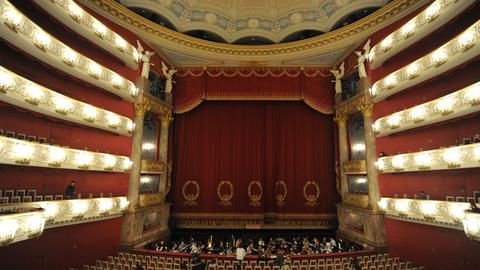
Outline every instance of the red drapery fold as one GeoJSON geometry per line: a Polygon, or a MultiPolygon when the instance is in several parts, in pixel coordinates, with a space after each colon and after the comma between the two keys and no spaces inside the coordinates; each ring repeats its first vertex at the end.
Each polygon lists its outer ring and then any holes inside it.
{"type": "Polygon", "coordinates": [[[177,74],[174,96],[175,113],[180,114],[188,111],[196,107],[204,100],[298,100],[303,100],[307,105],[320,112],[327,114],[333,113],[334,99],[334,94],[331,74],[325,69],[272,68],[228,68],[222,69],[210,68],[205,70],[199,69],[180,70],[177,74]]]}
{"type": "Polygon", "coordinates": [[[335,190],[333,136],[333,123],[332,116],[319,113],[298,102],[270,102],[260,101],[254,102],[217,101],[202,104],[189,113],[177,115],[174,125],[174,150],[173,162],[176,174],[172,193],[174,202],[173,213],[240,213],[257,214],[272,213],[327,214],[335,213],[335,204],[338,198],[335,190]]]}

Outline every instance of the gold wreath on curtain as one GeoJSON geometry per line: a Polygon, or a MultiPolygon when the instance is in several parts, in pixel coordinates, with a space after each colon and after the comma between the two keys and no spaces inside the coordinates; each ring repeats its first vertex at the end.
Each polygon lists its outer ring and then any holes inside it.
{"type": "Polygon", "coordinates": [[[276,205],[279,206],[284,206],[287,195],[288,192],[286,183],[283,181],[277,181],[275,184],[276,201],[276,205]],[[277,191],[279,191],[279,187],[282,187],[284,192],[282,194],[277,191]]]}
{"type": "Polygon", "coordinates": [[[189,180],[185,182],[182,188],[182,193],[185,200],[184,203],[184,205],[192,206],[196,206],[197,204],[196,200],[198,197],[200,193],[200,189],[199,184],[195,181],[189,180]],[[195,193],[187,193],[187,191],[186,190],[189,185],[193,185],[195,188],[195,193]]]}
{"type": "Polygon", "coordinates": [[[222,181],[218,184],[217,189],[217,193],[218,197],[221,201],[220,200],[220,205],[223,206],[228,207],[226,206],[231,206],[231,200],[233,196],[234,190],[233,185],[230,181],[226,180],[227,181],[222,181]],[[229,190],[229,193],[223,193],[221,192],[222,188],[223,185],[227,185],[229,190]]]}
{"type": "Polygon", "coordinates": [[[317,201],[320,195],[320,188],[316,182],[312,181],[306,181],[303,187],[303,194],[306,201],[305,205],[309,207],[313,207],[317,205],[317,201]],[[308,191],[308,187],[311,186],[312,184],[315,188],[315,194],[309,194],[308,191]]]}
{"type": "Polygon", "coordinates": [[[261,182],[257,181],[251,181],[248,186],[247,192],[248,190],[248,195],[251,201],[250,200],[250,205],[254,207],[256,206],[260,206],[261,204],[260,202],[262,198],[263,194],[263,190],[261,182]],[[252,189],[253,185],[255,185],[258,187],[259,191],[259,193],[257,194],[252,194],[252,189]]]}

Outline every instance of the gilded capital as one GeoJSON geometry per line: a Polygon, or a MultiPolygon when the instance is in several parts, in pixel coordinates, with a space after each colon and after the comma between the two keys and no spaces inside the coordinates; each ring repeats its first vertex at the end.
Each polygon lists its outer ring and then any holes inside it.
{"type": "Polygon", "coordinates": [[[373,112],[374,104],[365,99],[362,99],[357,105],[357,110],[361,112],[364,118],[371,117],[373,112]]]}
{"type": "Polygon", "coordinates": [[[173,118],[171,110],[169,110],[159,116],[162,123],[162,127],[168,127],[170,123],[173,119],[173,118]]]}
{"type": "Polygon", "coordinates": [[[135,103],[134,108],[135,106],[135,115],[138,116],[144,116],[147,111],[149,111],[152,105],[151,101],[147,98],[143,98],[142,101],[143,102],[139,102],[135,103]]]}
{"type": "Polygon", "coordinates": [[[346,124],[347,114],[344,110],[336,110],[335,117],[336,123],[337,121],[338,126],[345,127],[346,124]]]}

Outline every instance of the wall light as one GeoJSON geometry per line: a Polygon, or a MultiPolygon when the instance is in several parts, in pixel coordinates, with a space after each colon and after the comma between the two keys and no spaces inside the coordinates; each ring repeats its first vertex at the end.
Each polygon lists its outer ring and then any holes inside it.
{"type": "Polygon", "coordinates": [[[25,227],[21,229],[26,229],[28,237],[31,238],[40,236],[44,230],[45,222],[46,221],[43,215],[39,213],[38,213],[31,216],[26,219],[24,224],[23,224],[25,227]]]}
{"type": "Polygon", "coordinates": [[[110,128],[116,129],[119,125],[121,120],[120,119],[118,116],[110,113],[109,112],[106,116],[107,123],[110,128]]]}
{"type": "Polygon", "coordinates": [[[150,151],[156,148],[156,145],[152,143],[143,143],[142,146],[142,150],[146,151],[150,151]]]}
{"type": "Polygon", "coordinates": [[[14,8],[12,7],[4,7],[3,15],[4,19],[4,23],[12,30],[15,32],[17,32],[21,26],[23,22],[23,15],[14,8]]]}
{"type": "Polygon", "coordinates": [[[117,160],[115,156],[109,155],[103,155],[103,164],[105,168],[105,170],[113,170],[117,162],[117,160]]]}
{"type": "Polygon", "coordinates": [[[455,99],[451,96],[447,96],[447,97],[439,99],[435,105],[435,109],[443,115],[447,115],[453,112],[454,105],[455,103],[455,99]]]}
{"type": "Polygon", "coordinates": [[[81,22],[83,16],[83,12],[82,8],[78,6],[75,2],[71,1],[70,2],[67,7],[68,13],[75,21],[80,22],[81,22]]]}
{"type": "Polygon", "coordinates": [[[465,93],[464,98],[467,101],[473,106],[480,105],[480,83],[476,82],[478,83],[476,83],[468,88],[465,93]]]}
{"type": "Polygon", "coordinates": [[[457,148],[452,148],[445,150],[442,155],[442,160],[446,163],[449,168],[457,168],[461,166],[462,156],[462,155],[461,151],[457,148]]]}
{"type": "Polygon", "coordinates": [[[365,144],[363,143],[358,143],[353,146],[353,150],[359,152],[365,151],[365,144]]]}
{"type": "Polygon", "coordinates": [[[387,89],[391,89],[391,88],[395,87],[396,83],[397,83],[397,79],[395,75],[393,74],[392,74],[387,77],[386,76],[385,82],[385,86],[387,89]]]}
{"type": "Polygon", "coordinates": [[[14,144],[13,151],[15,159],[15,163],[25,165],[29,164],[33,155],[35,152],[35,148],[30,145],[25,144],[21,143],[14,144]]]}
{"type": "Polygon", "coordinates": [[[111,82],[114,87],[118,89],[120,88],[123,83],[123,79],[117,74],[113,74],[111,77],[111,82]]]}
{"type": "Polygon", "coordinates": [[[59,205],[57,203],[51,202],[42,202],[41,205],[42,208],[45,209],[44,214],[48,221],[53,221],[57,215],[59,209],[59,205]]]}
{"type": "Polygon", "coordinates": [[[85,152],[81,151],[83,152],[77,152],[77,154],[75,156],[75,161],[78,168],[83,169],[88,169],[91,164],[93,160],[93,156],[89,153],[85,152]]]}
{"type": "Polygon", "coordinates": [[[63,161],[64,162],[66,158],[66,153],[63,149],[56,147],[49,147],[48,152],[48,157],[49,163],[48,165],[52,167],[60,167],[63,161]]]}
{"type": "Polygon", "coordinates": [[[475,36],[473,32],[473,29],[469,29],[463,33],[458,37],[457,41],[463,50],[465,51],[471,48],[475,45],[475,36]]]}
{"type": "Polygon", "coordinates": [[[425,120],[426,114],[427,116],[427,111],[425,107],[425,106],[420,105],[412,108],[409,113],[410,118],[415,122],[413,123],[419,123],[425,120]]]}
{"type": "Polygon", "coordinates": [[[88,66],[88,74],[92,77],[96,79],[99,79],[101,76],[103,71],[102,67],[94,62],[90,62],[88,66]]]}
{"type": "Polygon", "coordinates": [[[85,105],[83,108],[82,112],[83,116],[83,119],[88,122],[94,122],[98,114],[98,110],[92,106],[88,105],[85,105]]]}
{"type": "Polygon", "coordinates": [[[72,50],[68,48],[64,48],[62,52],[62,61],[68,65],[73,67],[74,66],[78,56],[77,57],[77,53],[72,50]]]}
{"type": "Polygon", "coordinates": [[[430,153],[419,153],[414,156],[415,165],[416,164],[420,169],[425,170],[430,169],[430,167],[432,160],[430,153]]]}
{"type": "Polygon", "coordinates": [[[375,163],[375,165],[378,171],[382,172],[385,168],[385,161],[382,159],[378,159],[375,163]]]}
{"type": "Polygon", "coordinates": [[[151,180],[150,177],[146,176],[144,176],[140,178],[140,183],[144,184],[148,184],[151,180]]]}
{"type": "Polygon", "coordinates": [[[73,110],[74,106],[70,99],[68,99],[63,96],[57,95],[52,98],[55,109],[56,112],[62,114],[62,115],[66,115],[73,110]]]}
{"type": "Polygon", "coordinates": [[[121,169],[125,171],[127,171],[131,168],[132,164],[132,161],[130,159],[126,158],[125,157],[121,163],[121,169]]]}
{"type": "Polygon", "coordinates": [[[387,122],[388,126],[392,129],[395,129],[399,127],[402,118],[400,114],[393,114],[387,118],[387,122]]]}
{"type": "Polygon", "coordinates": [[[409,205],[409,201],[407,200],[396,200],[395,203],[395,209],[399,212],[403,214],[407,214],[409,211],[410,206],[409,205]]]}
{"type": "Polygon", "coordinates": [[[51,43],[51,39],[49,35],[43,31],[41,30],[36,30],[34,36],[34,43],[36,47],[44,51],[47,51],[51,43]]]}
{"type": "Polygon", "coordinates": [[[480,216],[479,214],[471,213],[467,213],[463,221],[464,228],[465,234],[466,232],[467,237],[471,238],[475,240],[480,240],[480,216]]]}
{"type": "Polygon", "coordinates": [[[402,155],[398,155],[393,157],[391,162],[393,167],[396,171],[401,171],[405,168],[404,167],[406,161],[404,156],[402,155]]]}
{"type": "Polygon", "coordinates": [[[419,68],[417,63],[413,63],[408,66],[406,71],[407,75],[410,80],[415,78],[418,77],[419,73],[419,68]]]}
{"type": "Polygon", "coordinates": [[[5,220],[0,220],[0,244],[5,245],[10,243],[14,241],[16,233],[18,228],[18,224],[16,220],[8,219],[3,219],[5,220]]]}
{"type": "Polygon", "coordinates": [[[448,209],[449,213],[452,217],[456,223],[460,223],[464,217],[465,215],[465,209],[466,211],[469,207],[469,206],[464,204],[458,203],[450,203],[448,209]]]}
{"type": "Polygon", "coordinates": [[[410,36],[414,33],[416,27],[416,23],[412,20],[406,24],[401,28],[401,33],[404,38],[408,38],[410,36]]]}
{"type": "Polygon", "coordinates": [[[100,212],[104,213],[108,213],[113,207],[113,201],[111,199],[103,198],[99,198],[101,199],[97,199],[98,204],[98,208],[100,212]]]}
{"type": "Polygon", "coordinates": [[[387,36],[381,43],[381,46],[384,52],[388,51],[391,47],[393,43],[393,39],[391,35],[387,36]]]}
{"type": "Polygon", "coordinates": [[[25,100],[26,101],[31,104],[33,105],[37,105],[41,102],[45,95],[44,91],[40,88],[37,86],[33,84],[28,84],[24,89],[26,97],[25,100]]]}
{"type": "Polygon", "coordinates": [[[132,97],[136,97],[138,95],[139,89],[133,85],[130,85],[130,93],[132,97]]]}
{"type": "Polygon", "coordinates": [[[437,204],[435,203],[437,202],[425,200],[427,201],[422,201],[420,205],[421,211],[424,216],[429,219],[434,219],[434,217],[433,217],[437,212],[437,204]]]}
{"type": "Polygon", "coordinates": [[[437,67],[443,64],[447,61],[448,57],[448,54],[446,50],[442,48],[441,48],[437,50],[432,54],[432,60],[435,66],[436,67],[437,67]]]}
{"type": "Polygon", "coordinates": [[[15,81],[11,75],[1,70],[0,71],[0,93],[5,93],[14,89],[15,83],[15,81]]]}
{"type": "Polygon", "coordinates": [[[105,25],[98,21],[95,21],[92,25],[94,31],[96,35],[102,38],[104,38],[106,36],[107,32],[107,27],[106,29],[105,25]]]}
{"type": "MultiPolygon", "coordinates": [[[[475,147],[473,151],[474,156],[478,162],[479,160],[480,162],[480,146],[476,146],[478,147],[475,147]]],[[[1,150],[1,146],[0,148],[1,150]]]]}
{"type": "Polygon", "coordinates": [[[71,212],[78,217],[82,217],[84,215],[88,208],[88,204],[86,200],[72,200],[71,203],[71,212]]]}
{"type": "Polygon", "coordinates": [[[123,52],[126,48],[127,46],[127,42],[121,37],[117,35],[117,37],[115,39],[115,44],[117,48],[118,49],[123,52]]]}

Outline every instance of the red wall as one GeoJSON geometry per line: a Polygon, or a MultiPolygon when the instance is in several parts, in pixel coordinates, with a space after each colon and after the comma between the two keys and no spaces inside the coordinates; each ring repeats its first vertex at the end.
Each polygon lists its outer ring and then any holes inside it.
{"type": "MultiPolygon", "coordinates": [[[[478,254],[480,243],[467,238],[463,231],[442,228],[394,220],[386,219],[385,223],[388,246],[391,254],[413,262],[417,265],[424,265],[428,269],[478,269],[480,258],[478,254]]],[[[423,190],[430,195],[431,199],[444,200],[446,196],[473,196],[473,192],[480,189],[478,178],[479,169],[463,169],[459,170],[383,174],[379,175],[380,183],[380,192],[382,196],[390,196],[406,193],[410,197],[423,190]]],[[[439,148],[453,145],[457,142],[462,143],[464,137],[472,137],[476,134],[480,134],[480,117],[478,113],[430,126],[402,132],[379,138],[375,141],[377,152],[383,151],[391,155],[439,148]]],[[[412,87],[375,104],[374,119],[423,103],[448,94],[479,80],[480,76],[480,59],[472,59],[469,63],[416,86],[412,87]]],[[[471,8],[448,24],[399,54],[386,61],[381,67],[371,71],[372,83],[428,53],[457,35],[480,18],[480,5],[477,1],[471,8]]],[[[372,39],[374,45],[396,28],[390,27],[375,34],[372,39]]],[[[407,20],[395,24],[397,27],[407,20]]]]}

